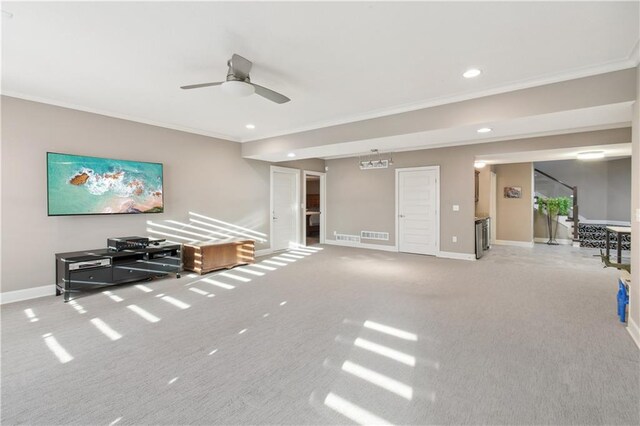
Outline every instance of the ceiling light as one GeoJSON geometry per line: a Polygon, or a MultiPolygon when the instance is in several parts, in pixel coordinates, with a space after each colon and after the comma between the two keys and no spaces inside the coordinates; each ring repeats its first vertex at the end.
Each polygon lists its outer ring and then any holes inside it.
{"type": "Polygon", "coordinates": [[[473,68],[471,69],[469,69],[463,73],[463,77],[468,78],[473,78],[478,76],[482,73],[481,70],[473,68]]]}
{"type": "Polygon", "coordinates": [[[484,168],[486,165],[487,164],[483,161],[475,161],[474,163],[474,167],[480,169],[480,168],[484,168]]]}
{"type": "Polygon", "coordinates": [[[588,151],[586,152],[582,152],[577,154],[577,158],[583,160],[598,159],[605,158],[604,151],[588,151]]]}
{"type": "Polygon", "coordinates": [[[477,129],[477,133],[488,133],[492,131],[493,130],[492,128],[484,127],[482,128],[477,129]]]}
{"type": "Polygon", "coordinates": [[[254,93],[255,89],[253,85],[240,81],[225,81],[221,86],[222,90],[226,93],[238,97],[243,97],[248,96],[254,93]]]}
{"type": "Polygon", "coordinates": [[[287,154],[287,157],[292,158],[293,158],[297,155],[295,153],[291,152],[287,154]]]}
{"type": "Polygon", "coordinates": [[[246,124],[246,126],[244,126],[248,129],[255,129],[255,125],[253,124],[246,124]]]}

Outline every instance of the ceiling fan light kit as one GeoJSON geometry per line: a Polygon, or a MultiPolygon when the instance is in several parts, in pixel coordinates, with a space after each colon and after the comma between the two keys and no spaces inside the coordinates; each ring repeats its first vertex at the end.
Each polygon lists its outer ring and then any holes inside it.
{"type": "Polygon", "coordinates": [[[226,81],[221,84],[222,91],[229,95],[237,97],[245,97],[251,95],[255,93],[255,88],[250,84],[240,81],[226,81]]]}
{"type": "Polygon", "coordinates": [[[225,82],[219,82],[203,83],[184,86],[180,88],[185,90],[215,86],[221,86],[222,91],[233,96],[239,97],[243,97],[256,94],[278,104],[282,104],[291,101],[288,97],[265,87],[252,83],[249,74],[252,67],[252,62],[234,53],[232,58],[226,62],[229,67],[225,82]]]}

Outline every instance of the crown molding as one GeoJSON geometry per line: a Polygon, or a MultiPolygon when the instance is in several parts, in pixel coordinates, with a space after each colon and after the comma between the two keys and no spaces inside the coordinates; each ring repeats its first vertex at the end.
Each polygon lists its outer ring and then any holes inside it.
{"type": "Polygon", "coordinates": [[[638,39],[638,40],[631,51],[629,55],[629,60],[631,60],[637,67],[640,63],[640,39],[638,39]]]}
{"type": "Polygon", "coordinates": [[[4,90],[0,93],[4,96],[12,97],[35,102],[66,108],[105,116],[139,123],[183,132],[193,134],[240,143],[239,139],[229,135],[172,124],[160,122],[129,115],[107,111],[61,101],[59,101],[12,91],[4,90]]]}
{"type": "Polygon", "coordinates": [[[626,59],[608,62],[593,66],[578,68],[568,72],[550,74],[535,78],[495,87],[484,90],[435,98],[429,100],[410,103],[383,109],[369,111],[361,114],[354,114],[342,119],[319,122],[285,131],[273,133],[249,139],[239,139],[241,143],[256,141],[329,127],[351,123],[438,106],[525,89],[608,73],[636,67],[638,63],[638,42],[635,47],[626,59]]]}

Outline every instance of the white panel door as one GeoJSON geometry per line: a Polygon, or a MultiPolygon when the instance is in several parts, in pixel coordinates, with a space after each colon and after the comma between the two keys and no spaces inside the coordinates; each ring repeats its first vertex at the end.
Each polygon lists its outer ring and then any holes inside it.
{"type": "Polygon", "coordinates": [[[415,171],[398,171],[398,213],[399,217],[398,234],[399,251],[404,252],[431,255],[436,255],[438,251],[438,203],[437,170],[419,170],[415,171]]]}
{"type": "Polygon", "coordinates": [[[297,207],[296,186],[298,175],[292,173],[273,171],[272,178],[273,203],[272,220],[272,250],[281,250],[289,248],[297,242],[297,207]]]}

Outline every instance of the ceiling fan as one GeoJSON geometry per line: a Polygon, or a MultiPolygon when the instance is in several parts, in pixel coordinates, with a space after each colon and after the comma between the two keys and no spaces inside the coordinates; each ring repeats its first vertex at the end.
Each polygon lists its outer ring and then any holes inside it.
{"type": "Polygon", "coordinates": [[[252,67],[252,62],[235,53],[227,63],[229,68],[225,82],[215,82],[181,86],[181,89],[193,89],[220,85],[223,91],[236,96],[247,96],[255,93],[271,101],[281,104],[291,101],[289,98],[268,88],[255,84],[250,81],[249,73],[252,67]]]}

